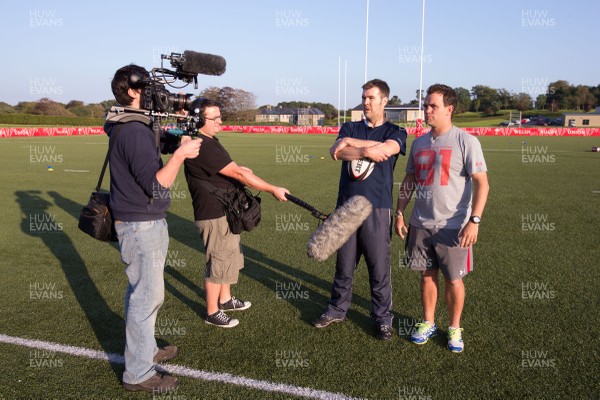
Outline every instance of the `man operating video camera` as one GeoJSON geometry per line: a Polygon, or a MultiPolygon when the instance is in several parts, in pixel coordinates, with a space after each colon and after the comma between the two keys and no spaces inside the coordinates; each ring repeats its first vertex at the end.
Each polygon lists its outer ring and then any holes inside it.
{"type": "MultiPolygon", "coordinates": [[[[110,204],[120,247],[121,258],[126,267],[128,282],[125,298],[126,336],[125,353],[125,370],[123,376],[123,385],[126,390],[165,393],[176,388],[178,384],[177,378],[156,370],[155,363],[170,360],[177,355],[178,349],[174,346],[158,348],[154,337],[155,323],[158,311],[164,300],[164,265],[167,253],[169,240],[167,224],[165,219],[170,200],[168,189],[173,183],[184,160],[197,157],[200,150],[201,140],[184,140],[164,166],[155,133],[150,127],[153,122],[148,112],[110,112],[107,117],[104,129],[110,138],[110,204]]],[[[112,91],[117,101],[129,110],[142,110],[148,107],[143,95],[150,84],[149,73],[143,68],[136,65],[128,65],[117,70],[112,81],[112,91]]]]}

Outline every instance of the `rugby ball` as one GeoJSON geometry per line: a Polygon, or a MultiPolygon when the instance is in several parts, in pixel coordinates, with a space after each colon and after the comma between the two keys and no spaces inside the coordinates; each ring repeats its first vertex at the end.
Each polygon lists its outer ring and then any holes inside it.
{"type": "Polygon", "coordinates": [[[348,172],[351,178],[355,180],[364,180],[368,178],[372,172],[374,168],[376,163],[368,158],[367,157],[359,159],[350,161],[348,164],[348,172]]]}

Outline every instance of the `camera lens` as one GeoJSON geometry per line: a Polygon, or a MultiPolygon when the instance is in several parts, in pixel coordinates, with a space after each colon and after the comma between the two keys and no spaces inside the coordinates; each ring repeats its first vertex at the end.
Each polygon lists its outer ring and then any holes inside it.
{"type": "Polygon", "coordinates": [[[192,102],[192,94],[169,94],[169,100],[168,98],[169,104],[171,109],[175,111],[184,110],[190,110],[192,102]]]}

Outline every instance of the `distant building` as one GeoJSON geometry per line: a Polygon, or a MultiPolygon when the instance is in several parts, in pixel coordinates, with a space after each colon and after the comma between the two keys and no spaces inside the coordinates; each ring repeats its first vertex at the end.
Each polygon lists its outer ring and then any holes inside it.
{"type": "Polygon", "coordinates": [[[596,107],[595,112],[569,112],[563,113],[562,121],[563,123],[562,125],[566,127],[600,127],[600,107],[596,107]]]}
{"type": "MultiPolygon", "coordinates": [[[[386,106],[384,110],[387,121],[399,123],[403,122],[412,122],[416,121],[419,117],[419,107],[416,105],[412,105],[406,104],[402,105],[386,106]]],[[[363,117],[363,108],[362,103],[351,110],[351,121],[360,121],[363,117]]]]}
{"type": "Polygon", "coordinates": [[[255,121],[259,123],[287,123],[302,126],[323,126],[325,117],[324,112],[317,108],[287,108],[267,106],[268,107],[261,108],[256,116],[255,121]]]}

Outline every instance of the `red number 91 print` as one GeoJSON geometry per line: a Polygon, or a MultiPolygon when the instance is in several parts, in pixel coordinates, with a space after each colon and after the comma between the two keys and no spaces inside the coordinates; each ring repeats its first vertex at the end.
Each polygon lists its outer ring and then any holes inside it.
{"type": "MultiPolygon", "coordinates": [[[[436,160],[438,155],[438,151],[431,149],[417,151],[414,158],[415,162],[415,176],[418,184],[426,186],[433,184],[435,175],[436,160]],[[424,173],[426,170],[426,175],[424,173]]],[[[452,153],[452,149],[440,149],[439,152],[439,156],[442,162],[437,164],[441,166],[439,174],[440,178],[440,186],[448,186],[450,164],[452,153]]]]}

